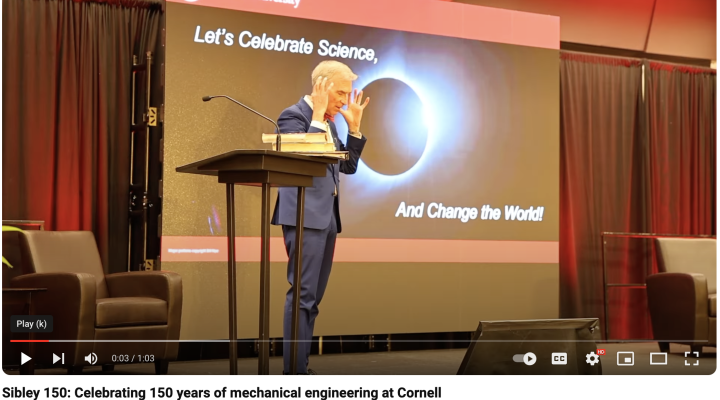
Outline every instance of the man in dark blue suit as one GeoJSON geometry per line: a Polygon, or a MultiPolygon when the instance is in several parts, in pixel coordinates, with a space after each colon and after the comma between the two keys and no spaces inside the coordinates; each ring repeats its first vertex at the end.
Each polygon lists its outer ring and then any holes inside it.
{"type": "MultiPolygon", "coordinates": [[[[311,95],[304,96],[298,103],[284,110],[277,121],[281,133],[330,132],[334,141],[336,150],[349,152],[349,159],[329,166],[325,177],[315,178],[313,186],[306,189],[301,279],[297,371],[301,374],[315,374],[307,367],[315,321],[319,311],[318,307],[326,289],[332,265],[336,238],[341,229],[339,202],[340,173],[355,174],[366,139],[360,132],[360,127],[363,111],[369,102],[369,97],[362,103],[362,93],[352,89],[352,82],[358,78],[347,65],[334,61],[323,61],[312,72],[313,91],[311,95]],[[343,116],[349,128],[346,146],[338,137],[333,117],[338,113],[343,116]]],[[[272,221],[273,225],[282,225],[284,240],[289,259],[287,271],[288,282],[291,286],[287,293],[284,312],[284,374],[289,374],[291,345],[290,340],[293,294],[293,270],[295,247],[297,188],[280,188],[272,221]]]]}

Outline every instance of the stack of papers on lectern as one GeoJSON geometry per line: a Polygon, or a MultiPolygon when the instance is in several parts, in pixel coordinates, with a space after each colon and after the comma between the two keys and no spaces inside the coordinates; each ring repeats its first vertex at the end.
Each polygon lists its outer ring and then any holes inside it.
{"type": "MultiPolygon", "coordinates": [[[[280,134],[281,152],[286,152],[303,155],[312,156],[319,156],[330,157],[346,160],[350,157],[347,151],[337,151],[331,134],[327,132],[319,132],[317,133],[292,133],[280,134]]],[[[262,134],[262,142],[272,144],[272,149],[276,151],[278,134],[262,134]]]]}

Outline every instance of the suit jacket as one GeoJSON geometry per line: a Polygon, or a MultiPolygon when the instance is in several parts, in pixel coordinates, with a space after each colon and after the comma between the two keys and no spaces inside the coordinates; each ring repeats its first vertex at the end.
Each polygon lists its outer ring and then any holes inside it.
{"type": "MultiPolygon", "coordinates": [[[[349,160],[342,160],[337,164],[328,165],[326,176],[313,178],[313,186],[306,188],[304,219],[304,227],[314,229],[324,229],[329,226],[332,214],[335,211],[338,233],[342,230],[339,208],[339,200],[340,182],[339,173],[352,174],[356,172],[360,156],[367,139],[363,136],[361,140],[348,134],[346,147],[337,136],[335,124],[329,120],[331,133],[335,142],[335,148],[340,151],[349,151],[349,160]],[[338,196],[333,196],[336,186],[338,191],[338,196]]],[[[311,125],[313,110],[302,97],[298,103],[285,109],[281,114],[277,122],[281,133],[306,133],[322,132],[311,125]]],[[[297,187],[278,188],[278,196],[271,224],[276,225],[296,226],[297,192],[297,187]]]]}

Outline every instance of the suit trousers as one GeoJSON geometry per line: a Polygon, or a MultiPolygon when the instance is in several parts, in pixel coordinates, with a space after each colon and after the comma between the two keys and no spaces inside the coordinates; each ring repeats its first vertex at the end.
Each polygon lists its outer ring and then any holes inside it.
{"type": "MultiPolygon", "coordinates": [[[[308,363],[313,335],[315,321],[319,311],[318,307],[322,299],[326,289],[332,265],[337,234],[337,221],[333,211],[329,226],[323,230],[306,228],[303,231],[302,264],[298,332],[298,340],[297,373],[302,374],[307,373],[308,363]]],[[[296,227],[284,225],[282,226],[285,245],[289,260],[287,270],[287,278],[291,286],[287,293],[284,311],[283,342],[284,374],[290,374],[291,337],[294,269],[296,240],[295,242],[296,227]]]]}

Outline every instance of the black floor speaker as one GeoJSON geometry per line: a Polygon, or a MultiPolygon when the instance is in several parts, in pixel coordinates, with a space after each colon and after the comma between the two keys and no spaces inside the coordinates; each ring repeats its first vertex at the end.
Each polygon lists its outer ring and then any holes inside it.
{"type": "Polygon", "coordinates": [[[496,375],[500,374],[519,375],[541,375],[548,374],[571,375],[602,375],[600,359],[596,354],[596,342],[601,340],[598,318],[588,319],[522,320],[512,321],[486,321],[480,322],[458,371],[458,375],[496,375]]]}

